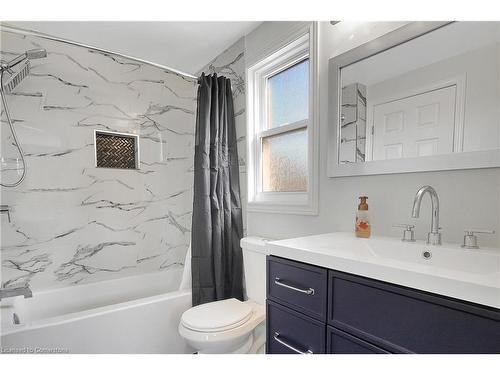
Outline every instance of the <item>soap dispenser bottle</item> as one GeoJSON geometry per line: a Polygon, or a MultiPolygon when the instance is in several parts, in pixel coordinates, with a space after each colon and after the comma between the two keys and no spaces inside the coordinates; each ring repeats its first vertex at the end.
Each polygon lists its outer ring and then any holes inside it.
{"type": "Polygon", "coordinates": [[[355,232],[356,236],[362,238],[369,238],[371,233],[371,228],[368,211],[368,205],[366,201],[369,198],[365,196],[359,196],[360,201],[356,217],[355,232]]]}

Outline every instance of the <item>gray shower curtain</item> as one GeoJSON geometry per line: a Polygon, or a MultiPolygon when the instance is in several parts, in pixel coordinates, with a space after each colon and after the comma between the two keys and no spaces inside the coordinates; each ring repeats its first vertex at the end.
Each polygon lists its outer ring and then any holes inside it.
{"type": "Polygon", "coordinates": [[[193,305],[229,298],[243,299],[243,270],[242,251],[240,246],[243,230],[239,182],[239,172],[234,113],[230,80],[222,76],[202,74],[199,80],[196,131],[195,142],[194,179],[194,194],[192,228],[192,299],[193,305]]]}

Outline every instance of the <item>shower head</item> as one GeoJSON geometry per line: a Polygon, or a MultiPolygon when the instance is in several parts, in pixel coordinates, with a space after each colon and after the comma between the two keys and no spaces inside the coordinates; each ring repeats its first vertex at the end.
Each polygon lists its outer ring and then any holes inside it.
{"type": "Polygon", "coordinates": [[[45,49],[39,48],[40,49],[35,49],[29,50],[22,54],[18,56],[9,62],[5,63],[2,63],[1,68],[3,70],[9,70],[23,61],[27,59],[29,60],[34,59],[43,58],[47,56],[47,53],[45,49]]]}
{"type": "Polygon", "coordinates": [[[26,51],[26,57],[29,59],[34,59],[43,58],[47,57],[47,52],[45,49],[39,48],[38,49],[34,49],[26,51]]]}
{"type": "Polygon", "coordinates": [[[4,83],[2,78],[2,85],[3,83],[2,89],[3,89],[5,93],[10,94],[14,89],[25,77],[29,75],[31,67],[30,65],[30,61],[28,60],[23,63],[23,64],[21,68],[15,73],[8,78],[6,83],[4,83]]]}
{"type": "Polygon", "coordinates": [[[39,48],[29,50],[7,63],[2,63],[1,67],[2,73],[2,88],[7,94],[12,92],[12,91],[30,72],[31,67],[30,60],[46,57],[47,53],[45,49],[39,48]],[[21,63],[23,63],[22,67],[16,72],[12,72],[11,68],[21,63]],[[6,71],[8,74],[8,81],[4,84],[4,79],[3,73],[6,71]]]}

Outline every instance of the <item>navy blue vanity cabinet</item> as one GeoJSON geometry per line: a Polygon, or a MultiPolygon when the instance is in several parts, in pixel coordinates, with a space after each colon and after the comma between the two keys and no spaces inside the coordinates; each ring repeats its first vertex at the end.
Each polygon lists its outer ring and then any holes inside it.
{"type": "Polygon", "coordinates": [[[278,353],[382,354],[387,353],[431,353],[440,354],[493,353],[500,354],[500,310],[368,278],[315,266],[273,256],[267,257],[267,337],[266,352],[271,354],[278,353]]]}
{"type": "Polygon", "coordinates": [[[266,353],[271,354],[299,353],[310,354],[316,354],[325,353],[326,320],[327,314],[327,291],[328,273],[327,269],[268,255],[267,260],[267,313],[266,326],[267,334],[266,353]]]}
{"type": "Polygon", "coordinates": [[[390,352],[399,353],[500,353],[500,311],[495,309],[421,291],[337,271],[329,271],[328,301],[328,324],[333,327],[390,352]]]}

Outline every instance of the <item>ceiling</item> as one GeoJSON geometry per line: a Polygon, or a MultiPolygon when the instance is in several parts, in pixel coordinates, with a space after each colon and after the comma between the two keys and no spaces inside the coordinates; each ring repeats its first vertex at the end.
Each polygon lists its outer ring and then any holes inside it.
{"type": "Polygon", "coordinates": [[[166,66],[188,73],[195,74],[209,62],[240,38],[248,33],[261,24],[261,22],[150,22],[65,22],[14,22],[10,21],[8,24],[26,29],[38,31],[50,35],[134,57],[166,66]]]}

